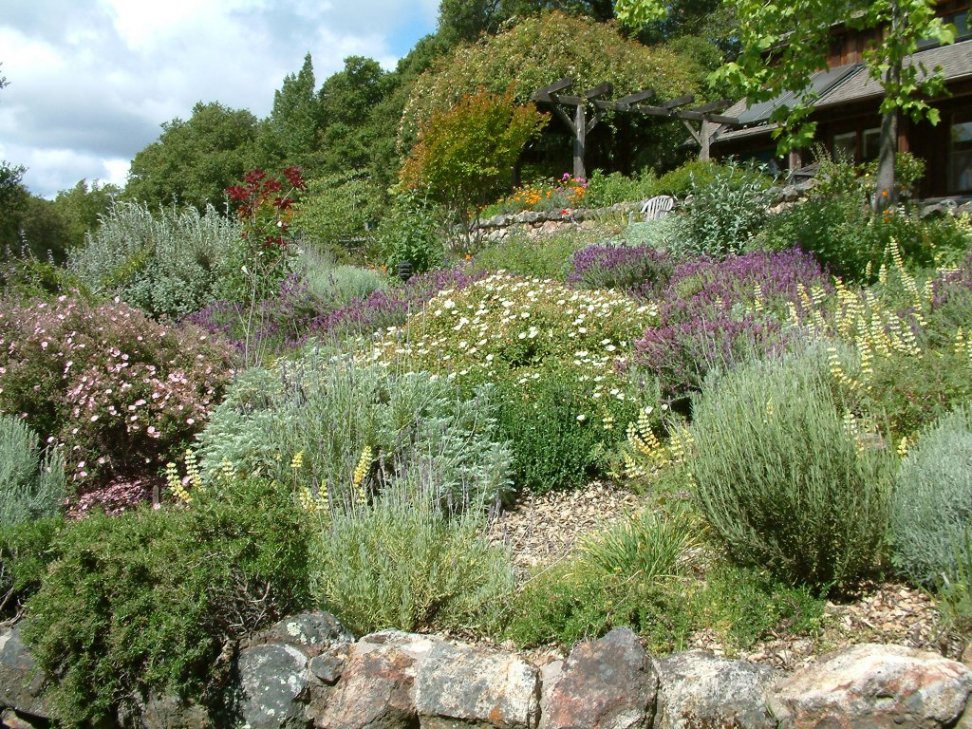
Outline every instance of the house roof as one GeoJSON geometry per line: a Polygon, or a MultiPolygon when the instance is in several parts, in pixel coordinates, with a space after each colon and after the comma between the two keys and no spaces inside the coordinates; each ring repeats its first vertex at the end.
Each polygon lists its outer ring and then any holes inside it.
{"type": "MultiPolygon", "coordinates": [[[[870,77],[866,67],[862,62],[837,67],[816,73],[811,77],[811,87],[817,96],[812,106],[819,109],[830,108],[853,102],[880,97],[883,92],[880,82],[870,77]]],[[[713,143],[768,133],[777,126],[766,123],[775,109],[793,104],[798,95],[792,92],[786,92],[771,100],[749,106],[745,99],[738,102],[722,114],[737,118],[742,126],[733,128],[723,128],[714,136],[713,143]]],[[[920,64],[930,71],[940,65],[946,84],[972,77],[972,38],[951,45],[937,47],[917,52],[907,59],[905,63],[920,64]]]]}

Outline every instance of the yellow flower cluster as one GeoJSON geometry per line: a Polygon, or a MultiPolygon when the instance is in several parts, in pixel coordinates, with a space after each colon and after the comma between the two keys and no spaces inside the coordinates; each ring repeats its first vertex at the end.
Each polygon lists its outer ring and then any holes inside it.
{"type": "Polygon", "coordinates": [[[663,468],[683,463],[688,456],[694,441],[688,429],[681,425],[673,430],[667,443],[663,443],[655,434],[650,419],[652,408],[648,407],[641,410],[637,421],[628,424],[626,446],[621,452],[623,467],[623,477],[630,480],[649,478],[656,474],[663,468]]]}
{"type": "Polygon", "coordinates": [[[187,449],[185,456],[187,475],[184,483],[180,477],[177,466],[174,462],[167,463],[165,469],[166,483],[172,493],[182,502],[187,505],[191,504],[192,498],[185,484],[191,486],[193,490],[203,490],[202,480],[195,454],[187,449]]]}

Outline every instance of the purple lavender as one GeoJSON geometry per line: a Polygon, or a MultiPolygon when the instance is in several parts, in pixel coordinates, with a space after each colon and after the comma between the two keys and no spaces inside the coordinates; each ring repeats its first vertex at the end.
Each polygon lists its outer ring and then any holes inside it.
{"type": "Polygon", "coordinates": [[[646,298],[651,298],[665,287],[674,271],[674,263],[668,254],[648,246],[621,247],[592,245],[575,252],[571,262],[571,270],[567,277],[568,283],[589,288],[614,288],[646,298]]]}
{"type": "Polygon", "coordinates": [[[831,279],[811,255],[798,249],[777,252],[755,252],[719,261],[703,257],[691,260],[676,267],[660,302],[659,326],[647,329],[635,346],[635,363],[657,377],[665,396],[674,399],[700,388],[707,373],[714,368],[728,369],[743,361],[763,356],[785,345],[780,322],[786,313],[788,302],[796,305],[798,313],[803,310],[798,289],[820,286],[832,292],[831,279]]]}
{"type": "Polygon", "coordinates": [[[799,287],[801,283],[807,290],[820,285],[830,293],[833,289],[830,277],[810,254],[795,248],[778,252],[755,252],[719,261],[703,257],[692,260],[677,266],[661,301],[660,317],[663,324],[690,320],[700,317],[715,318],[740,307],[750,309],[755,305],[757,285],[766,309],[778,315],[785,313],[787,303],[793,302],[800,309],[799,287]]]}

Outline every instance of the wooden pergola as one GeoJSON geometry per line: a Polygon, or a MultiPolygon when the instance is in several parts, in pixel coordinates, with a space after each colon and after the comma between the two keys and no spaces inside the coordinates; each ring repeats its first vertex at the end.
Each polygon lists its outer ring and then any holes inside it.
{"type": "Polygon", "coordinates": [[[573,133],[573,173],[575,177],[587,177],[584,161],[587,135],[600,120],[595,111],[635,113],[656,117],[681,120],[700,147],[699,159],[708,160],[710,155],[710,144],[713,136],[723,126],[739,126],[738,119],[718,114],[732,103],[724,99],[693,108],[686,108],[696,100],[691,94],[660,102],[655,100],[656,92],[652,89],[640,91],[613,101],[603,99],[614,91],[611,83],[603,83],[576,96],[566,93],[574,83],[572,78],[564,78],[533,93],[531,99],[538,103],[548,104],[573,133]],[[572,115],[564,108],[573,107],[572,115]]]}

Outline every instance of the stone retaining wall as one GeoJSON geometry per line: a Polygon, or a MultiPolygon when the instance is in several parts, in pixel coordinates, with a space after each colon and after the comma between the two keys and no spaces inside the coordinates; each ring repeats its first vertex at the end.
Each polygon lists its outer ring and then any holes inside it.
{"type": "MultiPolygon", "coordinates": [[[[566,658],[549,657],[537,665],[516,654],[423,635],[384,630],[355,640],[329,613],[303,613],[281,622],[240,646],[236,657],[239,680],[229,703],[238,709],[235,719],[212,720],[203,707],[168,697],[148,697],[139,715],[119,717],[120,725],[158,729],[241,726],[253,729],[301,728],[352,729],[755,729],[820,727],[924,729],[972,726],[972,711],[965,713],[972,687],[972,669],[934,653],[890,645],[859,645],[817,660],[808,667],[789,675],[768,667],[696,651],[655,658],[648,654],[630,629],[615,629],[600,639],[577,644],[566,658]]],[[[47,714],[39,683],[31,674],[32,663],[15,628],[0,636],[0,703],[5,727],[40,726],[47,714]]]]}
{"type": "MultiPolygon", "coordinates": [[[[532,238],[553,234],[569,227],[592,228],[598,220],[624,218],[640,220],[639,212],[645,201],[629,203],[620,203],[609,207],[588,209],[584,208],[543,212],[535,211],[499,215],[480,221],[474,230],[482,241],[498,242],[513,232],[521,232],[532,238]]],[[[964,197],[918,201],[921,217],[936,215],[972,215],[972,201],[964,197]]],[[[816,183],[812,180],[774,189],[773,201],[769,209],[771,213],[785,209],[802,199],[816,183]]],[[[675,205],[685,205],[684,201],[675,205]]]]}

